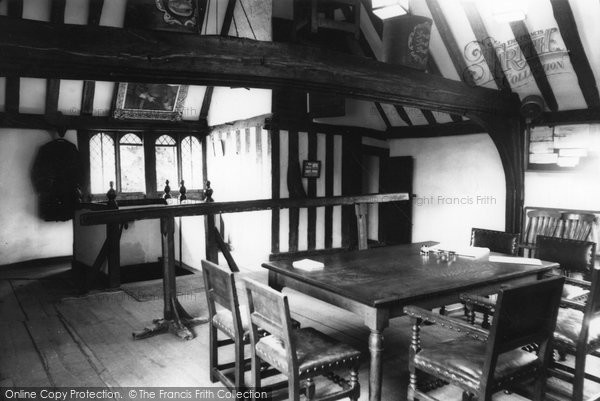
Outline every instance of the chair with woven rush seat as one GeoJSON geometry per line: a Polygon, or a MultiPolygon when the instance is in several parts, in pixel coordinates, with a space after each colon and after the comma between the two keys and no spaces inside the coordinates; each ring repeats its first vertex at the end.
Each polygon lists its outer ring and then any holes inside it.
{"type": "Polygon", "coordinates": [[[287,296],[253,280],[244,278],[248,303],[249,320],[251,324],[250,334],[252,346],[252,386],[258,390],[261,386],[260,377],[258,373],[261,362],[267,363],[288,378],[288,395],[290,400],[298,401],[302,391],[308,400],[334,400],[348,397],[352,400],[357,400],[360,394],[360,388],[358,380],[358,371],[361,352],[348,345],[343,344],[312,328],[292,329],[287,296]],[[334,394],[328,394],[322,398],[315,398],[315,385],[313,378],[320,375],[327,375],[340,386],[341,390],[334,394]],[[342,368],[350,368],[350,380],[345,380],[332,372],[342,368]],[[257,335],[260,328],[271,334],[261,338],[257,335]]]}
{"type": "Polygon", "coordinates": [[[471,235],[471,246],[489,248],[491,252],[496,252],[511,255],[516,255],[518,251],[518,246],[520,234],[514,234],[501,231],[492,230],[477,228],[472,228],[471,235]]]}
{"type": "Polygon", "coordinates": [[[550,361],[552,332],[554,331],[564,277],[555,277],[528,284],[502,289],[499,294],[492,326],[489,331],[469,324],[463,321],[439,315],[418,307],[410,306],[404,308],[404,312],[411,317],[412,335],[409,353],[409,365],[410,379],[408,393],[408,400],[422,399],[434,400],[436,399],[417,388],[417,370],[422,371],[439,379],[459,387],[463,390],[463,400],[491,400],[492,394],[501,390],[514,388],[516,384],[535,378],[535,400],[543,400],[547,370],[550,361]],[[421,325],[425,320],[462,334],[460,337],[434,344],[422,344],[420,337],[421,325]],[[531,343],[539,343],[539,354],[522,351],[521,347],[531,343]]]}
{"type": "Polygon", "coordinates": [[[527,221],[525,229],[522,235],[522,242],[519,246],[523,251],[524,255],[531,257],[535,256],[536,243],[538,235],[556,237],[560,236],[560,221],[562,216],[561,212],[549,210],[531,210],[527,212],[526,221],[527,221]]]}

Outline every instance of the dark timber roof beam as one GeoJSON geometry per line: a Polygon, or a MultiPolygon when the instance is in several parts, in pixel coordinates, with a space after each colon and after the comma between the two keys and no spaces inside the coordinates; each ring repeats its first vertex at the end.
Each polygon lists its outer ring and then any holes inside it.
{"type": "Polygon", "coordinates": [[[266,88],[288,87],[302,90],[331,92],[344,96],[385,103],[401,104],[458,114],[475,113],[516,116],[518,109],[518,98],[491,89],[474,87],[400,66],[383,63],[327,50],[284,43],[263,42],[237,38],[189,35],[170,32],[54,24],[0,17],[0,75],[19,75],[32,77],[183,84],[236,86],[266,88]]]}

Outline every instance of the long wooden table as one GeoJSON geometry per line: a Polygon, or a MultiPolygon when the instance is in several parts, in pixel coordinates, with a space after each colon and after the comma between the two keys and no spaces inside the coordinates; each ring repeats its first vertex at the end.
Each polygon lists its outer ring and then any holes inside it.
{"type": "Polygon", "coordinates": [[[322,271],[308,272],[292,268],[292,260],[282,260],[262,263],[269,271],[269,285],[279,291],[286,286],[355,313],[363,318],[365,324],[371,331],[369,339],[370,361],[369,396],[372,401],[381,400],[383,336],[383,330],[389,325],[389,319],[401,316],[405,305],[417,305],[428,308],[449,304],[458,301],[460,292],[496,291],[502,285],[522,283],[536,280],[558,264],[544,261],[541,265],[531,265],[491,262],[487,260],[459,257],[451,262],[442,261],[435,256],[420,256],[420,247],[431,243],[401,245],[315,256],[310,258],[323,262],[326,266],[322,271]]]}

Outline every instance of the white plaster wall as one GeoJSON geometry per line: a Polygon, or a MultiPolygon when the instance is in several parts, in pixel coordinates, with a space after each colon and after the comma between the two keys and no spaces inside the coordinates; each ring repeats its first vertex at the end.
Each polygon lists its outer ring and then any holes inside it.
{"type": "Polygon", "coordinates": [[[213,93],[210,109],[207,118],[207,122],[209,126],[217,125],[233,121],[246,119],[266,114],[271,113],[271,90],[261,89],[215,87],[213,93]]]}
{"type": "Polygon", "coordinates": [[[413,185],[414,192],[417,196],[413,201],[413,242],[432,240],[465,245],[469,243],[471,227],[505,230],[505,178],[499,155],[493,143],[487,134],[472,135],[434,138],[402,139],[390,141],[390,156],[411,156],[415,159],[413,185]]]}
{"type": "MultiPolygon", "coordinates": [[[[39,147],[53,139],[50,133],[44,131],[34,130],[0,129],[0,191],[3,195],[2,204],[0,208],[0,265],[41,258],[72,255],[73,239],[71,221],[63,222],[46,222],[39,218],[37,200],[30,177],[30,172],[39,147]]],[[[75,132],[68,132],[65,138],[75,143],[75,132]]]]}
{"type": "Polygon", "coordinates": [[[600,173],[600,168],[596,168],[595,171],[588,171],[572,173],[564,172],[526,172],[525,177],[525,206],[553,207],[558,208],[592,210],[600,210],[600,185],[598,185],[598,176],[600,173]]]}

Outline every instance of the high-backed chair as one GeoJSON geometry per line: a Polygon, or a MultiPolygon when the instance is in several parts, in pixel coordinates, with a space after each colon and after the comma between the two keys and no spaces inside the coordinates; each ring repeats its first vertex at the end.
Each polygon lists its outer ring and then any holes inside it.
{"type": "Polygon", "coordinates": [[[328,376],[341,386],[341,390],[334,394],[329,394],[323,399],[332,400],[348,397],[352,400],[358,400],[360,389],[358,378],[358,371],[360,360],[360,352],[349,345],[343,344],[312,328],[292,329],[287,296],[253,280],[244,278],[248,302],[249,320],[251,324],[250,334],[252,346],[252,386],[258,390],[261,386],[259,371],[262,362],[266,362],[288,378],[288,395],[290,400],[298,401],[302,391],[308,400],[315,400],[315,386],[313,378],[320,375],[328,376]],[[332,373],[343,368],[351,369],[349,381],[332,373]],[[261,338],[257,335],[260,328],[271,334],[261,338]]]}
{"type": "Polygon", "coordinates": [[[538,235],[556,237],[560,236],[560,220],[562,215],[559,211],[539,210],[531,210],[527,212],[525,229],[522,235],[522,242],[519,246],[523,251],[524,255],[532,257],[535,256],[536,243],[538,235]]]}
{"type": "Polygon", "coordinates": [[[592,354],[599,357],[600,343],[600,270],[594,269],[591,274],[591,282],[566,278],[567,282],[573,285],[578,285],[586,289],[589,293],[585,301],[575,301],[563,300],[563,308],[559,309],[553,344],[561,357],[558,361],[553,362],[550,372],[553,376],[573,383],[572,401],[579,401],[583,400],[584,378],[600,383],[600,378],[585,371],[587,355],[592,354]],[[563,363],[566,354],[575,355],[574,368],[563,363]]]}
{"type": "Polygon", "coordinates": [[[550,363],[551,351],[550,343],[555,326],[564,277],[555,277],[533,283],[500,290],[492,325],[489,331],[452,318],[436,314],[418,307],[410,306],[404,308],[404,312],[411,317],[412,327],[412,337],[409,353],[409,367],[410,377],[408,393],[408,400],[423,399],[436,400],[417,388],[417,369],[444,381],[459,387],[463,390],[463,400],[491,400],[492,394],[503,389],[509,389],[518,384],[535,378],[534,400],[542,400],[545,391],[546,371],[550,363]],[[420,337],[421,324],[425,321],[440,325],[449,330],[454,330],[464,335],[453,339],[431,344],[422,344],[420,337]],[[539,343],[539,354],[523,351],[521,347],[532,343],[539,343]]]}
{"type": "Polygon", "coordinates": [[[497,252],[510,255],[516,255],[518,251],[518,246],[520,234],[513,234],[500,231],[477,228],[472,228],[471,235],[471,246],[488,248],[493,252],[497,252]]]}
{"type": "Polygon", "coordinates": [[[240,307],[236,287],[234,273],[206,260],[201,260],[209,315],[209,366],[211,382],[221,381],[229,389],[244,387],[244,344],[249,342],[249,327],[247,313],[240,313],[240,307]],[[219,364],[219,348],[233,344],[235,356],[233,363],[219,364]],[[228,336],[228,340],[218,340],[218,330],[228,336]],[[224,372],[234,368],[233,380],[224,372]],[[222,309],[217,309],[218,304],[222,309]]]}
{"type": "MultiPolygon", "coordinates": [[[[559,263],[561,272],[567,277],[583,279],[589,281],[591,278],[591,273],[594,267],[594,258],[596,247],[594,242],[574,240],[575,239],[556,238],[544,236],[538,236],[537,243],[537,253],[536,257],[540,259],[559,263]]],[[[570,287],[566,284],[565,289],[564,298],[571,298],[568,292],[570,287]]]]}
{"type": "Polygon", "coordinates": [[[582,241],[589,241],[593,229],[597,219],[594,214],[586,213],[562,213],[561,216],[560,238],[572,239],[582,241]]]}

